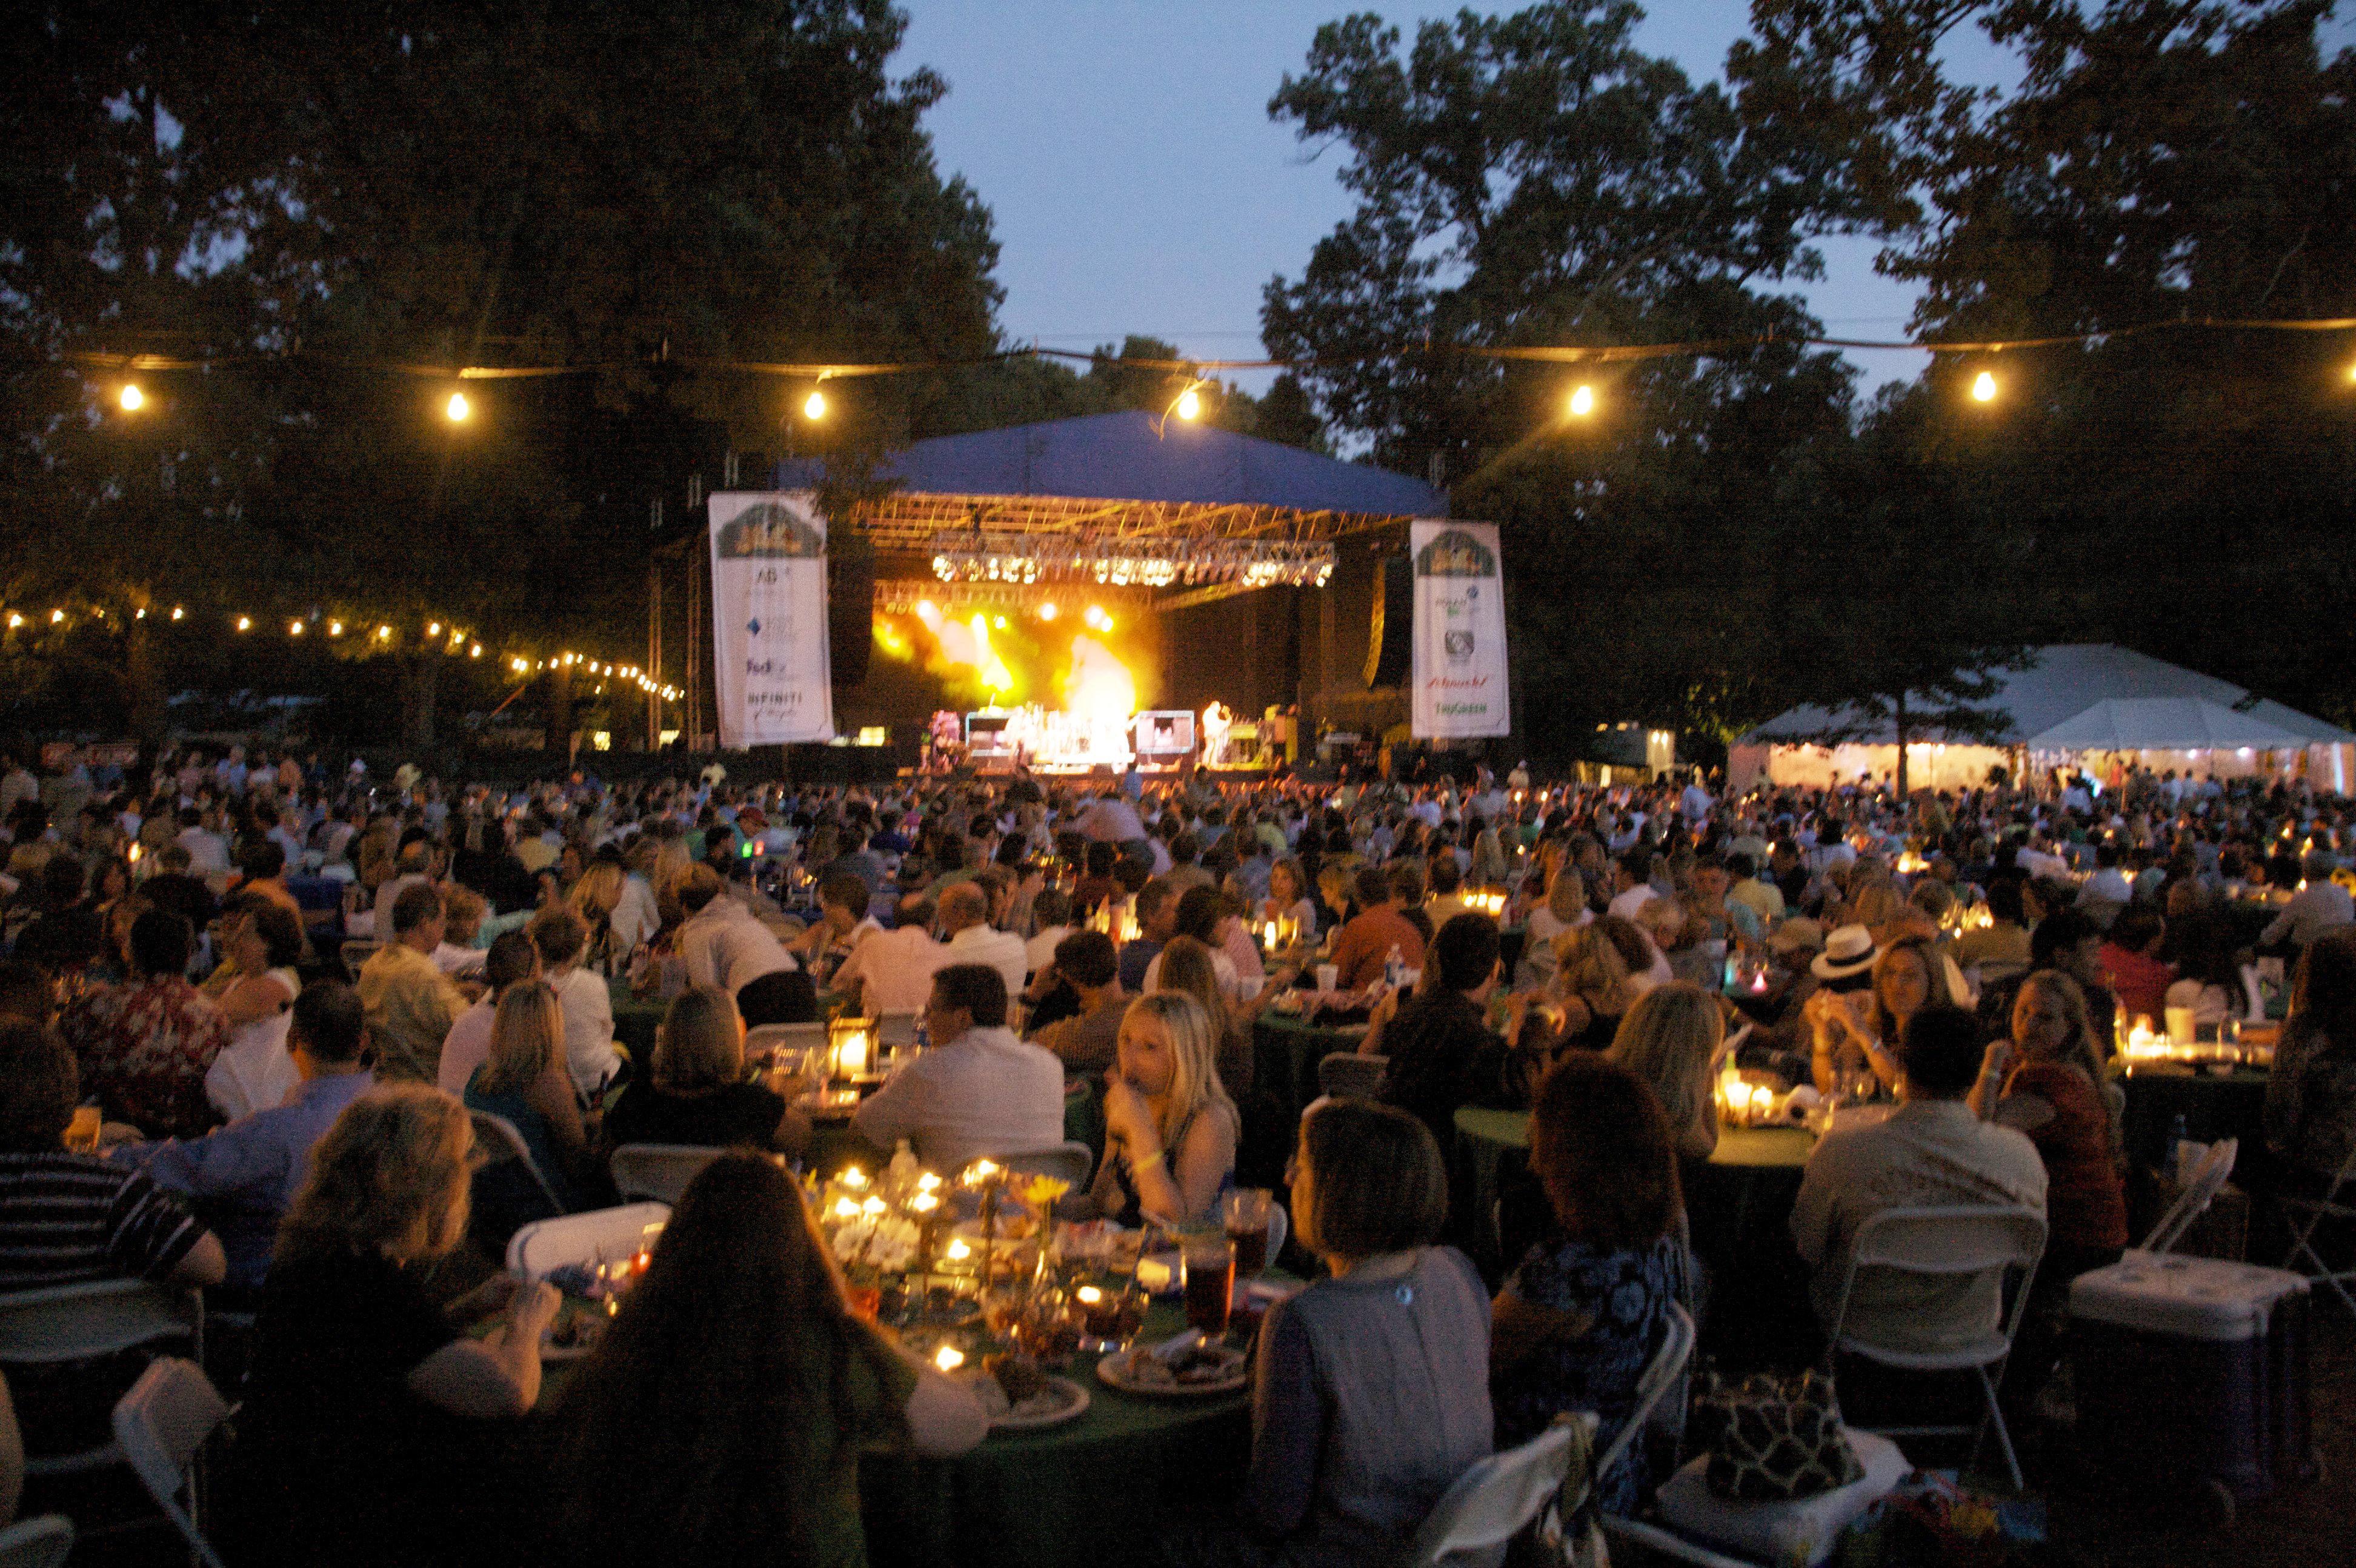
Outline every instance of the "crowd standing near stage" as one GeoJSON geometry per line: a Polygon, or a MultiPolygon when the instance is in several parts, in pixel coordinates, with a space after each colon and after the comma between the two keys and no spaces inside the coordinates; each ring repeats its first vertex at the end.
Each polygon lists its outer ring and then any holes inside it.
{"type": "MultiPolygon", "coordinates": [[[[1879,1207],[1969,1200],[2030,1209],[2050,1226],[2040,1305],[2127,1243],[2115,1060],[2130,1031],[2182,1010],[2211,1025],[2243,1012],[2245,972],[2277,958],[2290,1008],[2268,1090],[2264,1179],[2293,1190],[2326,1186],[2356,1146],[2356,804],[2303,784],[2127,773],[1896,795],[1887,784],[1729,793],[1697,772],[1608,787],[1466,766],[1462,779],[928,776],[870,785],[732,784],[718,762],[690,778],[467,782],[227,748],[179,748],[126,776],[0,768],[9,852],[0,887],[0,1290],[119,1275],[216,1285],[260,1309],[252,1368],[252,1450],[308,1469],[305,1499],[268,1485],[250,1495],[260,1561],[367,1536],[468,1558],[515,1525],[483,1435],[533,1410],[548,1293],[497,1276],[460,1304],[428,1297],[434,1263],[537,1196],[470,1179],[468,1110],[506,1117],[566,1209],[614,1200],[604,1157],[618,1141],[809,1150],[798,1083],[747,1073],[745,1027],[816,1019],[823,999],[867,1016],[916,1015],[931,1048],[859,1106],[851,1125],[883,1157],[904,1141],[932,1168],[1062,1138],[1070,1086],[1101,1084],[1103,1161],[1079,1204],[1124,1222],[1201,1221],[1232,1187],[1323,1184],[1292,1220],[1318,1283],[1268,1319],[1250,1471],[1224,1561],[1348,1561],[1401,1539],[1457,1469],[1575,1407],[1622,1420],[1670,1304],[1702,1305],[1680,1189],[1719,1137],[1719,1074],[1890,1114],[1816,1146],[1790,1225],[1827,1317],[1859,1222],[1879,1207]],[[1443,1173],[1465,1105],[1534,1112],[1526,1221],[1486,1285],[1458,1249],[1480,1222],[1443,1173]],[[1387,1105],[1280,1103],[1255,1082],[1254,1023],[1269,1013],[1363,1023],[1387,1105]],[[1382,1426],[1350,1389],[1398,1378],[1349,1280],[1394,1282],[1449,1351],[1430,1409],[1382,1426]],[[616,1041],[615,996],[669,1000],[649,1059],[616,1041]],[[486,1340],[450,1327],[469,1311],[508,1325],[486,1340]],[[341,1314],[366,1350],[319,1329],[341,1314]]],[[[637,1316],[552,1417],[579,1466],[540,1511],[650,1542],[662,1534],[613,1449],[625,1392],[692,1341],[696,1289],[733,1301],[755,1253],[798,1284],[744,1324],[836,1380],[833,1405],[761,1406],[810,1464],[784,1497],[730,1496],[698,1540],[832,1520],[833,1563],[858,1558],[843,1457],[875,1441],[949,1454],[980,1439],[963,1392],[846,1314],[789,1188],[728,1164],[683,1207],[637,1316]],[[762,1226],[766,1253],[701,1239],[704,1226],[762,1226]]],[[[1972,1276],[1855,1302],[1929,1353],[1987,1329],[1997,1287],[1972,1276]]],[[[74,1390],[19,1378],[16,1416],[36,1453],[71,1441],[74,1390]]],[[[2058,1350],[2027,1335],[2008,1401],[2048,1395],[2058,1350]]],[[[1607,1508],[1632,1509],[1663,1477],[1642,1448],[1602,1487],[1607,1508]]],[[[709,1381],[719,1413],[757,1397],[709,1381]]]]}

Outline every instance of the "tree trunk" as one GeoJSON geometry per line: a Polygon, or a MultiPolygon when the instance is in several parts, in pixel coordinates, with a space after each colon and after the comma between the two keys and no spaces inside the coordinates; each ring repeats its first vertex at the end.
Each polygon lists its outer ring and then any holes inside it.
{"type": "Polygon", "coordinates": [[[432,747],[435,738],[434,711],[440,656],[431,652],[402,656],[400,683],[402,708],[401,735],[403,746],[413,750],[432,747]]]}

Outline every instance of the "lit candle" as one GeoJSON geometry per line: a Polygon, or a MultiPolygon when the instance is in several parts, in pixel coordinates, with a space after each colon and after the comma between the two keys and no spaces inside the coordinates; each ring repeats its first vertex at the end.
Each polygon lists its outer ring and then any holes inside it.
{"type": "Polygon", "coordinates": [[[934,1360],[938,1370],[944,1373],[954,1371],[964,1363],[965,1356],[953,1346],[943,1344],[938,1349],[934,1360]]]}
{"type": "Polygon", "coordinates": [[[857,1167],[851,1167],[841,1172],[838,1179],[841,1185],[846,1188],[856,1190],[863,1188],[868,1184],[868,1178],[857,1167]]]}
{"type": "Polygon", "coordinates": [[[861,1211],[861,1204],[856,1200],[847,1196],[838,1200],[834,1211],[838,1217],[848,1220],[857,1218],[861,1211]]]}
{"type": "Polygon", "coordinates": [[[952,1261],[964,1261],[971,1256],[971,1249],[962,1238],[952,1238],[947,1250],[946,1256],[952,1261]]]}
{"type": "Polygon", "coordinates": [[[910,1200],[910,1206],[913,1211],[919,1213],[928,1213],[937,1209],[940,1201],[937,1196],[928,1191],[920,1192],[910,1200]]]}
{"type": "Polygon", "coordinates": [[[1077,1299],[1085,1305],[1094,1306],[1102,1302],[1102,1294],[1099,1287],[1085,1285],[1078,1287],[1075,1294],[1077,1299]]]}
{"type": "Polygon", "coordinates": [[[870,1197],[860,1206],[861,1211],[869,1216],[877,1216],[884,1212],[888,1206],[880,1197],[870,1197]]]}

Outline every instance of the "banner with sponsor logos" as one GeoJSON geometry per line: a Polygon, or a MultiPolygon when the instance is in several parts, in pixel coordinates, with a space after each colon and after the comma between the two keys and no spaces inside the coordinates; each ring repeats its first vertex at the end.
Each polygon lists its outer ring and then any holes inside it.
{"type": "Polygon", "coordinates": [[[826,525],[809,492],[747,493],[712,493],[709,504],[717,704],[721,745],[732,749],[786,742],[831,741],[835,736],[831,703],[826,572],[826,525]]]}
{"type": "Polygon", "coordinates": [[[1497,529],[1494,525],[1420,519],[1410,523],[1409,540],[1414,576],[1411,732],[1418,739],[1501,737],[1510,732],[1505,629],[1497,529]]]}

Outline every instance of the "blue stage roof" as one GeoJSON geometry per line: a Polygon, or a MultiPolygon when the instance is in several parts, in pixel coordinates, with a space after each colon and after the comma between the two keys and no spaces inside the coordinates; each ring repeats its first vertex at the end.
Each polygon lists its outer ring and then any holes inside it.
{"type": "MultiPolygon", "coordinates": [[[[1368,465],[1346,463],[1286,445],[1171,419],[1157,439],[1154,415],[1125,411],[916,442],[886,462],[882,473],[906,492],[961,496],[1026,496],[1190,504],[1268,506],[1313,511],[1431,517],[1445,517],[1445,497],[1423,482],[1368,465]]],[[[777,485],[788,489],[814,485],[821,475],[818,463],[780,464],[777,485]]]]}

